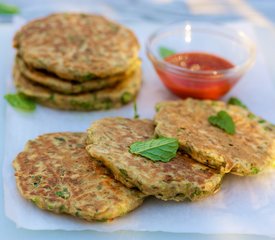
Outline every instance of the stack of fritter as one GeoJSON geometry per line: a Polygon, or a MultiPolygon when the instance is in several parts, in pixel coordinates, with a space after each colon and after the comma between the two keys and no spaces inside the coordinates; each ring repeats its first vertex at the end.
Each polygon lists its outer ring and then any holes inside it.
{"type": "Polygon", "coordinates": [[[19,30],[14,38],[14,47],[18,49],[14,69],[14,82],[17,89],[24,94],[33,98],[38,102],[46,106],[56,108],[68,110],[78,110],[82,111],[106,109],[119,107],[133,100],[139,91],[141,84],[141,76],[140,61],[138,58],[139,44],[133,32],[123,26],[113,22],[101,16],[75,13],[65,13],[61,14],[56,14],[30,22],[19,30]]]}
{"type": "Polygon", "coordinates": [[[163,200],[183,201],[188,200],[192,201],[199,200],[214,194],[219,190],[224,174],[229,173],[245,176],[258,174],[270,166],[275,161],[275,149],[274,126],[241,107],[229,105],[218,101],[202,101],[191,99],[181,101],[163,102],[157,105],[157,112],[154,120],[129,119],[117,117],[100,119],[93,123],[88,130],[88,134],[82,133],[56,133],[43,135],[27,144],[25,150],[18,155],[14,162],[18,189],[25,198],[34,202],[38,207],[58,213],[66,213],[89,220],[107,220],[123,215],[140,205],[146,196],[154,196],[163,200]],[[180,148],[173,159],[167,162],[153,161],[148,158],[130,152],[130,147],[133,143],[145,141],[156,137],[170,137],[178,139],[180,148]],[[209,123],[208,118],[222,110],[227,112],[231,116],[236,127],[234,134],[230,134],[221,129],[209,123]]]}

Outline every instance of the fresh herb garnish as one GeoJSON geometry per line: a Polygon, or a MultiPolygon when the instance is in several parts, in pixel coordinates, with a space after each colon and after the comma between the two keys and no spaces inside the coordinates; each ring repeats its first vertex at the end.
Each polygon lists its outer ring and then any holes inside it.
{"type": "Polygon", "coordinates": [[[11,5],[0,3],[0,14],[16,14],[20,12],[18,7],[17,7],[13,5],[11,5]]]}
{"type": "Polygon", "coordinates": [[[4,97],[11,106],[18,109],[25,111],[34,111],[36,108],[36,104],[33,100],[26,96],[22,93],[19,93],[15,94],[6,94],[4,97]]]}
{"type": "Polygon", "coordinates": [[[136,100],[135,99],[133,105],[134,115],[134,119],[138,119],[139,118],[139,114],[138,113],[136,100]]]}
{"type": "Polygon", "coordinates": [[[228,101],[228,104],[233,105],[239,106],[245,109],[248,109],[246,105],[241,102],[241,100],[239,100],[239,99],[235,97],[231,97],[228,101]]]}
{"type": "Polygon", "coordinates": [[[230,134],[234,134],[235,132],[235,125],[230,115],[225,111],[219,111],[216,116],[210,116],[208,119],[209,123],[223,130],[227,133],[230,134]]]}
{"type": "Polygon", "coordinates": [[[55,139],[61,142],[66,142],[66,140],[64,138],[60,137],[54,137],[55,139]]]}
{"type": "Polygon", "coordinates": [[[251,170],[252,174],[258,174],[260,171],[258,168],[254,167],[252,167],[251,170]]]}
{"type": "Polygon", "coordinates": [[[70,196],[70,194],[67,188],[63,188],[63,189],[64,190],[55,192],[56,196],[58,196],[64,199],[68,199],[70,196]]]}
{"type": "Polygon", "coordinates": [[[165,58],[172,55],[176,53],[174,50],[169,49],[165,47],[160,47],[159,49],[159,53],[162,58],[165,58]]]}
{"type": "Polygon", "coordinates": [[[249,113],[248,116],[249,119],[255,119],[256,117],[256,115],[252,113],[249,113]]]}
{"type": "Polygon", "coordinates": [[[121,101],[123,104],[127,104],[128,103],[133,99],[133,95],[131,93],[127,92],[125,92],[121,97],[121,101]]]}
{"type": "Polygon", "coordinates": [[[261,124],[266,123],[266,120],[262,119],[259,119],[258,122],[259,123],[261,124]]]}
{"type": "Polygon", "coordinates": [[[31,177],[33,180],[33,185],[35,188],[38,187],[41,182],[42,176],[31,176],[31,177]]]}
{"type": "Polygon", "coordinates": [[[125,169],[121,169],[121,167],[119,170],[122,175],[127,178],[129,177],[127,171],[125,169]]]}
{"type": "Polygon", "coordinates": [[[131,153],[140,155],[149,159],[153,161],[157,161],[168,162],[177,155],[176,154],[176,153],[179,147],[179,144],[177,139],[173,138],[168,138],[160,137],[162,138],[153,139],[141,142],[137,142],[133,143],[130,147],[130,151],[131,153]]]}
{"type": "Polygon", "coordinates": [[[86,75],[82,76],[82,80],[84,81],[88,81],[93,79],[97,76],[92,73],[87,73],[86,75]]]}

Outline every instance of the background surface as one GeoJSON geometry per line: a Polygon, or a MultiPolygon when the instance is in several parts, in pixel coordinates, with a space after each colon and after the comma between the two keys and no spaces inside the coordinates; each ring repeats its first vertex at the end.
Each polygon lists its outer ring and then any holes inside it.
{"type": "MultiPolygon", "coordinates": [[[[168,22],[173,20],[186,19],[193,19],[217,21],[231,21],[243,19],[249,20],[254,24],[258,39],[262,46],[271,76],[275,76],[273,61],[273,56],[275,56],[274,44],[275,40],[273,27],[275,5],[274,1],[270,0],[260,1],[261,0],[241,1],[227,0],[229,1],[207,0],[173,1],[166,0],[158,1],[100,1],[58,1],[44,1],[43,3],[33,0],[27,1],[20,1],[12,0],[4,2],[18,5],[21,9],[21,14],[24,18],[29,19],[45,15],[53,11],[79,10],[84,11],[95,11],[103,12],[113,18],[119,18],[122,14],[124,19],[128,19],[128,21],[147,21],[168,22]]],[[[16,228],[15,224],[6,218],[3,211],[3,192],[1,186],[0,191],[0,235],[1,239],[71,239],[79,238],[84,239],[191,239],[226,239],[250,239],[254,240],[271,238],[261,236],[233,235],[211,235],[189,234],[172,234],[160,232],[156,233],[142,232],[130,232],[100,233],[92,231],[73,232],[55,231],[30,231],[16,228]]],[[[13,18],[9,16],[0,16],[0,33],[0,138],[0,154],[3,155],[4,138],[3,140],[5,126],[4,117],[6,104],[3,99],[6,90],[4,81],[7,75],[7,65],[11,62],[10,55],[6,50],[3,39],[12,39],[12,34],[7,32],[10,27],[9,23],[13,18]]],[[[2,177],[0,180],[2,185],[2,177]]]]}

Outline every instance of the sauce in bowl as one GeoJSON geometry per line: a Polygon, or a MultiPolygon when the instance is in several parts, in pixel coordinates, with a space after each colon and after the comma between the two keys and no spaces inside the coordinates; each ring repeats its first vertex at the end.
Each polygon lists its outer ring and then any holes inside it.
{"type": "Polygon", "coordinates": [[[199,52],[187,52],[185,53],[180,53],[174,54],[164,58],[164,61],[177,66],[177,67],[182,68],[183,72],[164,71],[166,70],[161,68],[156,67],[158,73],[166,86],[174,93],[179,96],[184,98],[189,97],[208,99],[217,99],[227,93],[239,78],[234,77],[223,74],[223,70],[227,70],[234,67],[232,63],[227,60],[215,55],[207,53],[199,52]]]}
{"type": "Polygon", "coordinates": [[[223,70],[232,68],[234,65],[228,61],[218,56],[206,53],[195,52],[192,52],[188,53],[180,53],[174,54],[165,58],[165,61],[180,67],[186,68],[192,71],[208,71],[223,70]]]}

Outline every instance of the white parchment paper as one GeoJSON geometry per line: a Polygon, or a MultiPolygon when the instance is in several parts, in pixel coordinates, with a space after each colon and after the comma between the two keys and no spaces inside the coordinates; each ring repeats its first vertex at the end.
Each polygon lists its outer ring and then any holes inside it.
{"type": "MultiPolygon", "coordinates": [[[[85,131],[94,120],[109,116],[116,116],[133,117],[132,104],[120,109],[102,112],[79,113],[58,111],[39,106],[35,112],[30,114],[19,112],[7,106],[6,113],[6,124],[5,149],[3,171],[5,206],[6,215],[15,222],[18,227],[36,230],[52,230],[56,229],[69,230],[85,230],[89,229],[108,232],[122,230],[145,231],[160,231],[188,233],[205,233],[210,234],[233,233],[248,234],[275,235],[275,172],[270,171],[255,177],[240,177],[228,175],[224,180],[221,191],[214,196],[196,203],[185,203],[165,202],[149,197],[140,208],[125,216],[108,223],[89,223],[65,216],[60,216],[40,210],[20,196],[16,188],[13,169],[11,163],[14,158],[24,147],[26,141],[44,133],[60,131],[85,131]]],[[[275,101],[275,85],[268,74],[259,45],[256,64],[230,93],[225,99],[232,95],[239,97],[251,110],[275,123],[275,111],[273,110],[275,101]]],[[[144,51],[145,42],[147,37],[157,26],[144,23],[140,24],[130,24],[138,36],[142,46],[141,56],[143,63],[144,83],[138,99],[138,112],[142,118],[151,118],[154,114],[154,106],[156,102],[167,99],[177,99],[164,88],[146,57],[144,51]]],[[[251,26],[244,23],[234,23],[232,27],[242,30],[256,40],[251,26]]],[[[10,74],[6,79],[8,92],[14,91],[10,74]]],[[[11,46],[11,41],[5,43],[7,47],[11,46]]],[[[10,55],[15,54],[11,48],[10,55]]]]}

